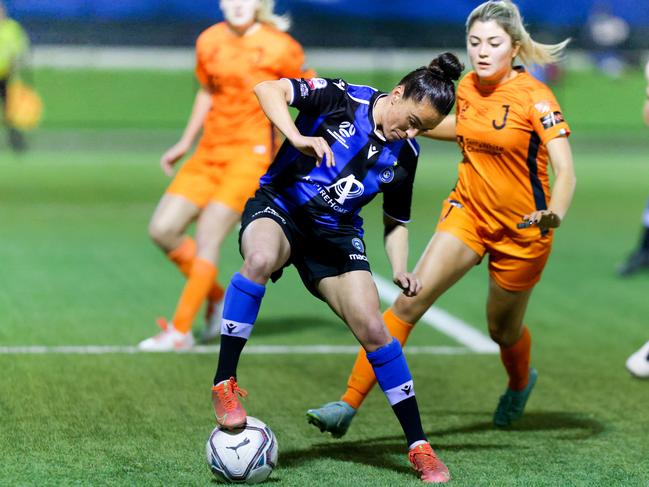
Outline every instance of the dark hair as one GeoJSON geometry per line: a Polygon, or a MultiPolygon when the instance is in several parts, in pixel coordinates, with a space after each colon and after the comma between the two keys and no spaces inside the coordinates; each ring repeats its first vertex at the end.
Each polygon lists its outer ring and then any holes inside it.
{"type": "Polygon", "coordinates": [[[454,54],[446,52],[433,59],[428,66],[423,66],[407,74],[398,84],[404,86],[403,99],[413,99],[417,102],[421,102],[424,98],[428,99],[433,107],[442,115],[448,115],[455,102],[455,90],[454,81],[458,80],[463,70],[464,66],[454,54]]]}

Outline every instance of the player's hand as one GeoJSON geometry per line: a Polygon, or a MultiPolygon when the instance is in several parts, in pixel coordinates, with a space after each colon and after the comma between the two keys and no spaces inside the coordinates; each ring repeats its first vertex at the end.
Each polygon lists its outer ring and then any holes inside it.
{"type": "Polygon", "coordinates": [[[160,160],[160,164],[162,171],[170,177],[174,175],[173,167],[178,160],[179,160],[186,154],[189,149],[189,145],[181,141],[176,144],[166,151],[163,155],[160,160]]]}
{"type": "Polygon", "coordinates": [[[395,274],[393,278],[393,282],[402,289],[404,295],[411,297],[415,296],[421,291],[422,287],[421,283],[414,273],[400,272],[395,274]]]}
{"type": "Polygon", "coordinates": [[[537,226],[542,230],[546,230],[552,228],[558,228],[561,223],[561,218],[551,210],[544,210],[540,211],[536,211],[523,217],[523,222],[519,224],[519,228],[523,228],[533,226],[537,226]]]}
{"type": "Polygon", "coordinates": [[[335,161],[332,150],[324,138],[320,137],[308,137],[300,135],[289,141],[295,148],[304,154],[316,158],[316,167],[320,166],[324,160],[327,167],[335,166],[335,161]]]}

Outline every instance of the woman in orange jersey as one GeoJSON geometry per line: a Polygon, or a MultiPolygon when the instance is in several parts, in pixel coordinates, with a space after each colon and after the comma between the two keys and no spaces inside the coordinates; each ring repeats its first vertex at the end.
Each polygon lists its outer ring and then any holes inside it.
{"type": "MultiPolygon", "coordinates": [[[[571,203],[575,185],[572,157],[568,140],[569,128],[550,89],[513,62],[517,56],[523,63],[546,64],[557,60],[568,41],[553,46],[534,42],[525,30],[518,8],[509,1],[489,1],[477,7],[467,18],[467,51],[474,70],[465,76],[458,85],[456,113],[425,135],[442,140],[457,140],[462,153],[457,185],[444,203],[436,230],[415,269],[424,289],[415,297],[400,296],[383,316],[392,335],[403,343],[416,323],[437,298],[488,255],[489,287],[486,310],[489,334],[500,347],[502,361],[509,378],[508,385],[497,406],[493,419],[495,426],[503,427],[520,418],[537,376],[536,370],[529,367],[531,342],[524,316],[533,287],[538,282],[551,250],[554,229],[560,226],[571,203]],[[547,164],[552,165],[555,175],[553,189],[549,187],[547,164]]],[[[362,350],[358,357],[341,400],[307,412],[309,422],[336,436],[344,435],[356,411],[375,381],[362,350]]]]}
{"type": "Polygon", "coordinates": [[[203,132],[196,150],[174,178],[157,206],[149,226],[149,235],[188,279],[171,321],[157,320],[163,331],[140,343],[139,348],[152,351],[180,350],[192,347],[194,342],[191,332],[192,321],[207,297],[207,335],[218,335],[220,328],[220,305],[224,292],[216,280],[221,243],[239,220],[245,203],[257,188],[260,176],[264,174],[271,161],[275,148],[275,132],[257,103],[252,88],[259,82],[286,77],[290,78],[309,77],[314,73],[303,72],[304,54],[301,45],[285,32],[288,27],[288,19],[273,14],[273,0],[221,0],[219,4],[226,20],[209,28],[200,35],[196,44],[196,76],[200,84],[189,120],[181,139],[162,156],[160,163],[165,174],[173,175],[173,167],[189,150],[202,128],[203,132]],[[186,234],[189,223],[197,220],[195,240],[186,234]]]}

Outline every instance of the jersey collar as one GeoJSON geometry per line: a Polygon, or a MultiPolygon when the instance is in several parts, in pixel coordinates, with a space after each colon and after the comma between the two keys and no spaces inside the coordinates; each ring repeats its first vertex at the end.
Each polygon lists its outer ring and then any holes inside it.
{"type": "Polygon", "coordinates": [[[370,125],[372,128],[372,134],[376,137],[383,142],[387,142],[384,136],[378,129],[373,117],[373,111],[377,101],[381,98],[387,96],[387,93],[378,91],[371,96],[369,106],[371,107],[368,111],[368,118],[370,125]]]}

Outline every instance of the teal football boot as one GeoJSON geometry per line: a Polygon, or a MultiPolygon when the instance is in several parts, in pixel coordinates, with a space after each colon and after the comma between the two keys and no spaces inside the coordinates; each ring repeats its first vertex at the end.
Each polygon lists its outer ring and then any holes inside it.
{"type": "Polygon", "coordinates": [[[493,422],[496,427],[505,427],[510,426],[512,422],[521,418],[523,414],[525,406],[534,387],[538,376],[537,370],[530,367],[528,384],[525,388],[519,391],[513,391],[508,387],[505,392],[500,398],[499,402],[493,417],[493,422]]]}
{"type": "Polygon", "coordinates": [[[344,401],[337,401],[328,403],[317,409],[309,409],[306,414],[308,422],[319,428],[321,432],[330,432],[334,438],[340,438],[345,435],[350,426],[351,422],[357,411],[344,401]]]}

